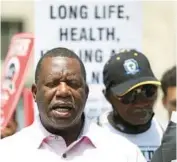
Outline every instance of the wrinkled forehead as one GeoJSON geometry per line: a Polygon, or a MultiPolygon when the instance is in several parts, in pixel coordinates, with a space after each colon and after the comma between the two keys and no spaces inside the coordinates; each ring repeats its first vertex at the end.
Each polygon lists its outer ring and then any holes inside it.
{"type": "Polygon", "coordinates": [[[68,74],[81,76],[81,69],[79,61],[74,58],[63,57],[59,57],[60,56],[56,57],[48,57],[43,60],[41,66],[41,73],[43,77],[45,77],[49,75],[56,74],[68,74]]]}

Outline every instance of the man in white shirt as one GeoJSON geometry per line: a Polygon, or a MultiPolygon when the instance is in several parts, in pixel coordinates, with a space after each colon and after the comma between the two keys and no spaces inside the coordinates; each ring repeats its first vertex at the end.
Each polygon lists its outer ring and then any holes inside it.
{"type": "Polygon", "coordinates": [[[150,162],[154,152],[160,145],[163,132],[158,122],[154,117],[153,106],[157,96],[157,87],[161,84],[155,77],[150,66],[148,59],[143,54],[139,52],[134,50],[127,51],[121,52],[111,57],[105,65],[103,72],[103,78],[106,89],[103,92],[107,100],[112,106],[112,111],[105,114],[100,118],[100,124],[105,128],[114,133],[125,137],[139,147],[145,156],[147,161],[150,162]]]}
{"type": "Polygon", "coordinates": [[[32,92],[38,107],[39,115],[35,120],[33,124],[12,136],[1,140],[0,145],[0,159],[2,159],[6,162],[20,162],[25,161],[29,162],[33,161],[50,162],[48,161],[57,162],[62,161],[85,162],[89,161],[106,162],[110,160],[114,162],[120,161],[121,162],[145,162],[144,158],[137,147],[126,139],[122,137],[117,138],[115,135],[94,124],[90,124],[85,120],[84,109],[89,91],[86,81],[86,72],[83,64],[77,55],[70,50],[65,48],[56,48],[49,51],[42,57],[38,63],[35,74],[35,84],[32,85],[32,92]]]}

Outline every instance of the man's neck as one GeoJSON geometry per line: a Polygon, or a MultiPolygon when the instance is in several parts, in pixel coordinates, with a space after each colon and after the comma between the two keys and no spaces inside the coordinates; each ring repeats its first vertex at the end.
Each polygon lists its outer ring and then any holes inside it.
{"type": "Polygon", "coordinates": [[[68,146],[75,141],[76,141],[80,134],[84,125],[84,120],[85,122],[84,116],[84,114],[81,118],[81,120],[75,125],[71,127],[66,130],[60,130],[52,128],[51,128],[44,126],[47,131],[53,134],[63,137],[63,138],[65,141],[67,146],[68,146]]]}
{"type": "Polygon", "coordinates": [[[152,117],[146,124],[140,125],[132,125],[125,121],[119,114],[113,112],[110,112],[109,116],[108,114],[108,120],[111,125],[116,129],[119,131],[124,132],[122,133],[133,134],[137,134],[142,133],[146,131],[150,128],[151,124],[151,121],[152,117]]]}
{"type": "Polygon", "coordinates": [[[67,146],[68,146],[75,141],[76,141],[80,134],[82,130],[84,124],[84,120],[81,119],[79,123],[71,128],[67,130],[60,131],[56,134],[61,136],[63,137],[65,141],[67,146]]]}

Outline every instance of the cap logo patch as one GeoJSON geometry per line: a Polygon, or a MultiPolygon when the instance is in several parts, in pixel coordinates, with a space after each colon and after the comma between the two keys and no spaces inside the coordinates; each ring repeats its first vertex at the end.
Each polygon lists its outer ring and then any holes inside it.
{"type": "Polygon", "coordinates": [[[127,74],[133,74],[133,75],[140,71],[139,68],[137,61],[133,59],[127,59],[129,60],[125,60],[123,65],[125,70],[127,74]]]}

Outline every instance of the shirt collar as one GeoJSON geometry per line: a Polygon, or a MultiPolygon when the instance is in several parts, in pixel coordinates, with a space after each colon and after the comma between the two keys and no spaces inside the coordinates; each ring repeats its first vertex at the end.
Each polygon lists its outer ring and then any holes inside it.
{"type": "Polygon", "coordinates": [[[177,123],[177,112],[173,111],[171,117],[171,121],[175,123],[177,123]]]}
{"type": "MultiPolygon", "coordinates": [[[[38,114],[35,118],[35,119],[34,123],[30,126],[32,130],[31,130],[33,138],[33,141],[36,148],[39,148],[43,142],[44,142],[47,137],[52,136],[57,136],[47,131],[42,124],[40,118],[38,114]]],[[[95,125],[97,124],[92,123],[88,120],[85,117],[85,121],[84,124],[83,129],[78,139],[82,139],[83,137],[87,137],[87,138],[91,143],[94,147],[97,147],[98,142],[97,142],[99,137],[95,136],[95,130],[98,126],[95,125]]],[[[61,136],[60,138],[62,138],[61,136]]]]}

